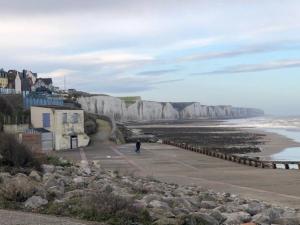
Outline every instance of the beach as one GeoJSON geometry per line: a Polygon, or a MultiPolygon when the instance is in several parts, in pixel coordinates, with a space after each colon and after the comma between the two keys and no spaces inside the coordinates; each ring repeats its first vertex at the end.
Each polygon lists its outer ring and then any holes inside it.
{"type": "Polygon", "coordinates": [[[142,123],[128,124],[128,127],[136,133],[152,134],[157,136],[158,138],[171,140],[180,143],[194,144],[212,150],[216,150],[223,153],[234,154],[245,154],[252,157],[258,157],[264,160],[271,160],[272,156],[285,150],[286,149],[291,148],[300,147],[300,143],[293,139],[281,134],[277,133],[271,129],[264,129],[256,125],[248,126],[244,120],[242,124],[229,122],[230,123],[219,120],[199,120],[197,121],[176,121],[149,123],[142,123]]]}
{"type": "Polygon", "coordinates": [[[260,144],[261,152],[257,153],[249,153],[249,155],[254,156],[260,157],[266,160],[270,160],[272,155],[282,152],[284,149],[296,147],[300,147],[300,143],[297,142],[285,136],[272,132],[263,131],[258,129],[252,128],[254,129],[249,129],[249,131],[261,134],[265,135],[264,136],[264,142],[261,146],[260,144]]]}

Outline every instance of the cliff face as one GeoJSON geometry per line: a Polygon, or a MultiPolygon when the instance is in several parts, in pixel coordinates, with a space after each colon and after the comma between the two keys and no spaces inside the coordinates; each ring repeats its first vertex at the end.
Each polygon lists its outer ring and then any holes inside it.
{"type": "Polygon", "coordinates": [[[262,110],[250,108],[241,108],[229,106],[206,106],[196,102],[186,103],[179,103],[159,102],[145,101],[139,100],[133,103],[127,104],[129,103],[116,97],[106,96],[94,96],[90,97],[80,97],[78,100],[84,110],[88,112],[112,117],[118,121],[142,121],[165,120],[188,119],[213,118],[215,119],[234,118],[241,118],[259,116],[265,114],[262,110]]]}

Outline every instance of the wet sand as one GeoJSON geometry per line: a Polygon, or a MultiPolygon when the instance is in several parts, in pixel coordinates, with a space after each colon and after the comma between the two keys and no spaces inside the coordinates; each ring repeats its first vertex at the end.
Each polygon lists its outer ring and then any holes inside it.
{"type": "Polygon", "coordinates": [[[270,160],[271,156],[282,151],[287,148],[294,147],[300,147],[300,143],[297,142],[285,136],[275,133],[254,128],[250,128],[236,127],[228,125],[224,126],[223,121],[219,121],[201,120],[203,121],[170,122],[139,124],[132,124],[128,127],[137,129],[144,133],[150,133],[156,135],[160,138],[166,139],[172,139],[179,142],[185,142],[191,144],[195,144],[212,149],[216,149],[222,152],[234,154],[246,154],[250,156],[262,158],[264,160],[270,160]],[[258,149],[261,149],[260,153],[258,149]]]}
{"type": "Polygon", "coordinates": [[[272,158],[270,156],[283,151],[284,149],[294,147],[300,147],[300,143],[297,142],[285,136],[277,134],[278,133],[268,132],[264,131],[253,128],[254,129],[245,129],[245,130],[256,133],[266,135],[262,138],[264,139],[264,144],[258,146],[260,147],[262,151],[258,153],[249,153],[249,155],[254,156],[261,157],[266,160],[268,160],[272,158]]]}

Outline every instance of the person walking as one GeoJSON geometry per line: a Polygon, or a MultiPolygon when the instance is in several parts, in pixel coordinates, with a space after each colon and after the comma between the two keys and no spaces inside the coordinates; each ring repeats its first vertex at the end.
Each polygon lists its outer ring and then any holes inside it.
{"type": "Polygon", "coordinates": [[[136,145],[136,153],[140,153],[140,150],[141,144],[140,140],[137,140],[136,145]]]}

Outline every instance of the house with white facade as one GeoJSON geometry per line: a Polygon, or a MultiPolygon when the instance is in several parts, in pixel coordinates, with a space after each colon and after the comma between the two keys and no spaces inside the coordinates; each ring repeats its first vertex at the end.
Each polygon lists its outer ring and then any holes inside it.
{"type": "Polygon", "coordinates": [[[15,89],[15,92],[19,94],[20,93],[24,92],[28,93],[31,92],[32,88],[35,83],[37,78],[37,74],[30,71],[24,70],[21,72],[19,72],[15,70],[9,70],[8,73],[8,88],[13,89],[15,89]]]}
{"type": "Polygon", "coordinates": [[[31,123],[33,128],[43,128],[53,133],[54,150],[74,149],[80,147],[87,146],[90,140],[88,136],[84,133],[84,111],[80,109],[76,109],[68,107],[62,106],[31,106],[31,123]]]}
{"type": "Polygon", "coordinates": [[[32,91],[39,92],[41,92],[52,93],[54,89],[53,85],[52,78],[37,78],[35,83],[32,88],[32,91]]]}

